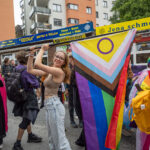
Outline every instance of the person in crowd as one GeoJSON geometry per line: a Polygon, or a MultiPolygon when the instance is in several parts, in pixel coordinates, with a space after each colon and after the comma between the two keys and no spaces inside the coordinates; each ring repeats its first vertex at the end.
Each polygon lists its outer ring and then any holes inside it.
{"type": "Polygon", "coordinates": [[[2,74],[2,66],[0,64],[0,74],[2,74]]]}
{"type": "Polygon", "coordinates": [[[0,149],[4,148],[3,147],[3,139],[6,135],[6,133],[8,129],[8,124],[7,126],[8,121],[7,114],[7,97],[5,84],[4,80],[0,74],[0,149]]]}
{"type": "Polygon", "coordinates": [[[34,52],[36,51],[33,46],[31,49],[30,55],[29,57],[27,67],[28,72],[34,75],[43,76],[43,75],[47,75],[46,79],[44,80],[45,92],[45,101],[46,117],[48,129],[49,146],[50,150],[71,150],[70,145],[66,137],[65,132],[64,122],[65,114],[65,109],[58,96],[58,89],[61,83],[64,82],[64,83],[69,82],[69,77],[70,75],[68,65],[68,58],[67,54],[62,51],[59,51],[54,54],[52,67],[50,66],[42,64],[42,59],[44,52],[48,50],[50,45],[46,44],[41,47],[41,48],[36,58],[34,65],[36,69],[33,68],[33,60],[34,52]]]}
{"type": "Polygon", "coordinates": [[[39,87],[39,83],[36,77],[33,75],[27,72],[27,61],[28,59],[27,54],[25,51],[21,51],[16,54],[16,58],[19,63],[19,65],[14,69],[19,70],[20,70],[24,68],[26,69],[21,73],[21,85],[24,89],[27,97],[25,101],[19,103],[15,103],[13,110],[14,116],[18,116],[22,117],[22,121],[19,125],[18,134],[16,142],[14,143],[13,150],[23,150],[22,146],[21,145],[21,140],[25,130],[27,129],[28,134],[28,138],[27,142],[31,143],[32,142],[41,142],[43,138],[39,137],[33,133],[32,132],[31,127],[31,123],[33,123],[34,124],[37,117],[37,115],[39,111],[37,99],[36,95],[34,91],[34,88],[38,88],[39,87]]]}
{"type": "Polygon", "coordinates": [[[40,87],[36,89],[36,93],[38,101],[38,104],[42,103],[41,102],[41,79],[42,78],[38,77],[37,78],[40,84],[40,87]]]}
{"type": "Polygon", "coordinates": [[[74,65],[74,61],[72,55],[72,53],[69,53],[69,63],[71,71],[70,84],[68,85],[69,101],[69,110],[70,118],[70,122],[73,128],[74,126],[74,128],[78,127],[74,120],[74,108],[75,110],[77,115],[79,119],[79,127],[83,128],[81,127],[83,126],[82,119],[82,113],[81,109],[80,100],[77,87],[76,82],[75,74],[74,65]]]}
{"type": "Polygon", "coordinates": [[[76,145],[84,147],[84,145],[86,150],[86,144],[84,130],[82,118],[82,111],[80,101],[80,99],[77,86],[76,81],[76,79],[74,67],[74,60],[71,52],[69,55],[69,59],[71,71],[71,75],[69,89],[69,102],[71,98],[72,99],[75,109],[77,115],[79,119],[79,127],[83,127],[83,128],[78,139],[75,142],[76,145]]]}
{"type": "Polygon", "coordinates": [[[15,61],[16,60],[12,59],[10,60],[11,70],[12,71],[13,71],[16,65],[15,66],[15,61]]]}
{"type": "Polygon", "coordinates": [[[5,80],[7,80],[8,76],[9,77],[11,70],[11,66],[9,60],[10,59],[6,57],[4,60],[2,67],[2,74],[5,80]]]}

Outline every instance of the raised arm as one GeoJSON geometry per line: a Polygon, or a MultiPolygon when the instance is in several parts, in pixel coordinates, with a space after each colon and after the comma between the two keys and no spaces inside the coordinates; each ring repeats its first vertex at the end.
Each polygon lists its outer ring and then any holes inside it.
{"type": "Polygon", "coordinates": [[[49,46],[50,45],[46,44],[42,46],[36,58],[35,63],[35,67],[49,74],[51,74],[55,77],[61,79],[59,80],[63,80],[65,75],[62,69],[60,68],[47,66],[47,65],[42,64],[42,59],[44,52],[44,51],[48,50],[49,46]]]}
{"type": "Polygon", "coordinates": [[[31,50],[29,56],[27,64],[27,72],[31,73],[31,74],[39,76],[43,76],[47,75],[47,73],[43,71],[38,69],[34,69],[33,66],[34,52],[38,50],[34,50],[36,49],[33,47],[29,50],[31,50]]]}

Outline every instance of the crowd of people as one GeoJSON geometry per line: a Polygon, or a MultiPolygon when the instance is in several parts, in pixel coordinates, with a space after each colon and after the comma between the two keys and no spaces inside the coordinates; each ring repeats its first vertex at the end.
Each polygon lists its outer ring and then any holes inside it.
{"type": "MultiPolygon", "coordinates": [[[[39,136],[32,132],[31,124],[34,124],[40,110],[38,103],[41,103],[41,108],[45,106],[46,116],[46,120],[48,135],[49,146],[50,150],[71,150],[69,142],[66,136],[64,123],[65,119],[65,108],[63,104],[64,102],[64,93],[68,102],[70,119],[70,123],[71,127],[75,128],[79,127],[83,129],[82,130],[80,135],[75,142],[77,145],[86,147],[86,144],[84,132],[84,123],[82,117],[82,112],[75,74],[74,61],[72,54],[67,55],[64,51],[58,51],[54,53],[52,65],[49,66],[42,63],[42,59],[44,52],[49,49],[49,45],[45,44],[41,48],[40,50],[33,47],[30,48],[30,52],[28,53],[25,51],[21,51],[16,54],[18,65],[15,65],[15,60],[9,60],[9,58],[5,58],[3,64],[1,68],[0,83],[0,146],[1,150],[3,146],[3,139],[6,135],[8,129],[7,122],[8,122],[7,115],[7,98],[6,85],[11,72],[16,71],[23,70],[21,74],[21,85],[26,93],[26,100],[19,103],[14,103],[13,112],[14,116],[21,116],[22,120],[18,127],[18,134],[13,146],[12,150],[23,150],[21,142],[25,129],[28,133],[28,137],[27,142],[42,142],[42,137],[39,136]],[[74,109],[79,120],[79,123],[76,123],[74,117],[74,109]],[[39,50],[38,54],[34,60],[34,53],[39,50]]],[[[129,107],[129,94],[131,90],[133,84],[138,77],[134,77],[131,67],[129,64],[128,77],[125,107],[129,107]]]]}
{"type": "MultiPolygon", "coordinates": [[[[18,127],[18,134],[12,150],[23,150],[21,142],[25,129],[28,133],[28,137],[27,142],[42,142],[42,138],[32,132],[31,124],[35,123],[37,116],[40,110],[38,103],[41,103],[41,109],[44,105],[46,113],[46,121],[48,132],[48,137],[49,145],[50,149],[57,150],[71,150],[71,148],[65,133],[64,121],[65,117],[64,96],[65,95],[69,103],[70,125],[75,128],[79,126],[79,127],[83,127],[82,115],[78,91],[75,79],[75,73],[73,63],[73,58],[71,54],[67,55],[65,52],[61,51],[56,52],[53,57],[53,62],[51,66],[46,65],[42,64],[42,57],[45,51],[49,50],[49,45],[43,45],[39,51],[38,55],[36,57],[35,62],[33,62],[34,58],[34,53],[38,50],[34,47],[30,48],[30,53],[23,51],[16,53],[16,58],[18,65],[16,65],[14,60],[9,60],[9,58],[5,58],[1,68],[1,72],[2,76],[1,80],[2,86],[0,84],[0,88],[4,87],[5,91],[7,87],[7,81],[13,71],[17,71],[22,70],[21,75],[21,85],[24,90],[26,94],[26,100],[21,102],[14,102],[14,106],[13,111],[14,116],[21,116],[22,120],[18,127]],[[74,120],[74,108],[79,119],[79,124],[77,125],[74,120]]],[[[7,107],[6,103],[7,99],[7,92],[5,92],[5,100],[2,97],[1,103],[3,103],[2,108],[0,113],[2,117],[0,124],[0,148],[4,147],[3,146],[3,139],[6,135],[7,129],[7,107]]],[[[76,143],[80,146],[85,146],[85,141],[83,131],[82,133],[83,137],[77,140],[76,143]]]]}

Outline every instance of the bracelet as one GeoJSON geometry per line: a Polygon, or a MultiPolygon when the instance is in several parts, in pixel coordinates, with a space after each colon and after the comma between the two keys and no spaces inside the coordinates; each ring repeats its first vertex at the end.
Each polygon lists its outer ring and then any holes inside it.
{"type": "Polygon", "coordinates": [[[29,54],[24,57],[34,57],[34,54],[29,54]]]}

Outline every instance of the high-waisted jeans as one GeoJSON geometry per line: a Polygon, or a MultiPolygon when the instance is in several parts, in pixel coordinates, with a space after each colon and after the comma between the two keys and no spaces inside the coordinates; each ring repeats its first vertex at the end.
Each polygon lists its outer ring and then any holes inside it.
{"type": "Polygon", "coordinates": [[[49,144],[50,150],[71,150],[70,145],[66,137],[65,132],[64,122],[65,116],[65,109],[63,105],[58,97],[59,96],[53,96],[45,100],[46,119],[47,123],[48,131],[49,144]]]}

